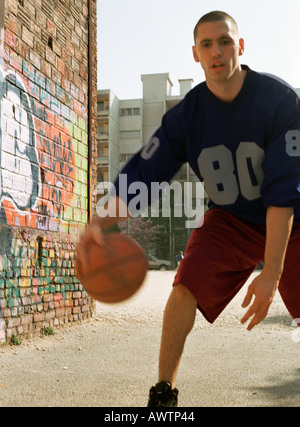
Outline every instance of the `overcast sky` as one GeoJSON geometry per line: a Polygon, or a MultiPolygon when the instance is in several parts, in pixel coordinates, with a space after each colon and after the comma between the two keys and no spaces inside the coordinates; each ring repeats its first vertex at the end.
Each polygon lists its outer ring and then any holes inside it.
{"type": "Polygon", "coordinates": [[[121,99],[142,98],[141,74],[168,73],[174,85],[172,95],[177,95],[179,91],[178,79],[193,78],[194,86],[204,80],[204,75],[199,64],[195,63],[192,55],[193,31],[196,23],[202,15],[212,10],[222,10],[232,15],[238,23],[240,35],[245,41],[245,53],[240,61],[255,70],[274,74],[282,78],[295,87],[300,88],[300,0],[294,0],[213,0],[207,1],[196,0],[97,0],[98,8],[98,89],[111,89],[121,99]]]}

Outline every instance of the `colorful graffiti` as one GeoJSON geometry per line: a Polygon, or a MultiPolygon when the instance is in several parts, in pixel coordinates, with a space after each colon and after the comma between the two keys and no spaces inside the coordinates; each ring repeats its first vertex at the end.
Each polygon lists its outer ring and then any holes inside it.
{"type": "Polygon", "coordinates": [[[0,217],[1,221],[11,226],[16,225],[23,225],[36,229],[49,230],[49,218],[63,218],[65,210],[70,206],[74,195],[74,189],[76,174],[71,136],[68,128],[58,128],[50,121],[59,118],[42,106],[33,113],[32,104],[22,81],[18,76],[7,74],[5,80],[6,94],[1,122],[2,133],[1,150],[1,185],[0,189],[1,205],[0,217]]]}
{"type": "Polygon", "coordinates": [[[34,120],[33,116],[31,112],[30,103],[21,79],[13,75],[7,74],[4,79],[5,97],[2,101],[2,109],[1,122],[2,136],[0,148],[1,154],[1,189],[0,193],[1,203],[1,223],[5,222],[11,225],[18,224],[17,218],[13,219],[13,211],[22,213],[27,212],[35,207],[39,195],[40,185],[40,172],[37,149],[36,151],[34,120]]]}
{"type": "Polygon", "coordinates": [[[49,233],[42,237],[36,236],[34,239],[32,234],[20,231],[16,235],[12,242],[11,253],[10,257],[4,256],[0,258],[0,289],[4,287],[5,281],[5,298],[6,302],[2,308],[16,309],[20,310],[20,307],[30,306],[32,311],[32,306],[45,303],[45,295],[56,294],[55,301],[67,300],[71,297],[69,293],[79,289],[79,285],[75,283],[71,278],[75,275],[75,251],[69,235],[66,241],[59,236],[54,243],[52,237],[49,233]]]}
{"type": "MultiPolygon", "coordinates": [[[[79,282],[75,276],[75,244],[71,240],[72,230],[77,236],[79,228],[87,222],[87,157],[86,110],[82,107],[77,112],[70,109],[72,97],[62,88],[48,79],[41,81],[39,74],[31,74],[31,80],[14,72],[5,72],[2,79],[0,99],[1,124],[0,143],[0,341],[3,334],[3,313],[8,309],[12,313],[20,315],[33,310],[41,304],[45,307],[45,301],[49,301],[50,307],[56,309],[74,304],[69,301],[75,291],[81,290],[79,282]],[[50,300],[48,295],[54,295],[50,300]]],[[[23,60],[23,72],[25,67],[29,76],[29,69],[23,60]]],[[[78,293],[85,297],[84,291],[78,293]]]]}
{"type": "MultiPolygon", "coordinates": [[[[51,7],[47,8],[47,29],[51,35],[51,46],[45,39],[46,30],[40,41],[37,33],[39,22],[35,21],[33,33],[27,28],[31,17],[21,3],[5,7],[5,0],[0,0],[0,342],[15,333],[27,333],[31,327],[38,329],[41,323],[72,321],[87,316],[92,305],[75,275],[75,248],[80,234],[84,230],[88,215],[88,97],[86,61],[88,50],[84,40],[78,39],[78,44],[69,39],[68,33],[60,28],[60,35],[56,37],[56,27],[50,27],[51,7]],[[42,52],[43,48],[48,49],[45,56],[42,52]],[[73,54],[75,60],[68,64],[73,54]]],[[[73,8],[74,19],[80,19],[81,2],[73,8]]],[[[42,7],[35,2],[27,2],[31,11],[34,7],[40,13],[42,7]]],[[[83,20],[88,18],[86,9],[83,20]]],[[[57,32],[60,24],[56,22],[57,32]]]]}

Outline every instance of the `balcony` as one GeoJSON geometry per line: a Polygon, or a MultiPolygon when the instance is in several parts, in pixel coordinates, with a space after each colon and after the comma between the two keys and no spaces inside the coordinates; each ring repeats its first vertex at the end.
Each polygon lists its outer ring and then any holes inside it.
{"type": "Polygon", "coordinates": [[[109,137],[109,133],[107,132],[100,132],[102,133],[98,133],[97,136],[97,140],[101,142],[104,141],[108,141],[109,137]]]}
{"type": "Polygon", "coordinates": [[[102,156],[104,157],[98,157],[97,160],[97,166],[99,166],[104,167],[109,165],[109,159],[110,158],[106,157],[102,156]]]}
{"type": "Polygon", "coordinates": [[[97,117],[108,117],[109,115],[109,109],[105,109],[101,110],[97,110],[97,117]]]}

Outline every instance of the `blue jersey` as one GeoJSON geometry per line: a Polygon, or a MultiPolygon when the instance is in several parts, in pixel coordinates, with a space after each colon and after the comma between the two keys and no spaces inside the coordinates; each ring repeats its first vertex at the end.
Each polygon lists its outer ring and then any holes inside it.
{"type": "MultiPolygon", "coordinates": [[[[252,71],[247,66],[243,66],[247,73],[243,87],[234,101],[228,104],[221,101],[209,90],[205,82],[198,85],[188,93],[182,101],[164,115],[161,125],[146,146],[130,160],[121,173],[126,174],[128,186],[137,181],[145,183],[150,191],[151,182],[159,182],[170,181],[181,166],[187,161],[199,179],[204,182],[205,189],[210,199],[209,208],[217,207],[225,210],[237,217],[248,221],[265,224],[267,206],[294,207],[296,222],[300,222],[300,100],[295,91],[286,83],[273,76],[252,71]]],[[[118,178],[115,184],[119,195],[120,182],[118,178]]],[[[127,194],[127,202],[135,196],[127,194]]]]}

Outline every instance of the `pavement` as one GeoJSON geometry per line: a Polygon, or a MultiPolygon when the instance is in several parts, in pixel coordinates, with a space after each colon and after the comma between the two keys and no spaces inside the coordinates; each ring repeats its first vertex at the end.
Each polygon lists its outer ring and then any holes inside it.
{"type": "MultiPolygon", "coordinates": [[[[0,407],[98,407],[107,408],[146,407],[149,388],[156,383],[162,319],[165,304],[170,293],[174,271],[150,271],[141,290],[131,299],[121,304],[106,305],[98,303],[95,318],[89,322],[56,330],[55,335],[24,340],[20,346],[0,346],[0,407]]],[[[250,333],[239,322],[245,310],[240,307],[246,291],[245,286],[212,326],[198,313],[194,328],[187,340],[179,370],[176,385],[179,390],[179,407],[298,407],[300,400],[300,334],[277,294],[266,319],[250,333]]]]}

